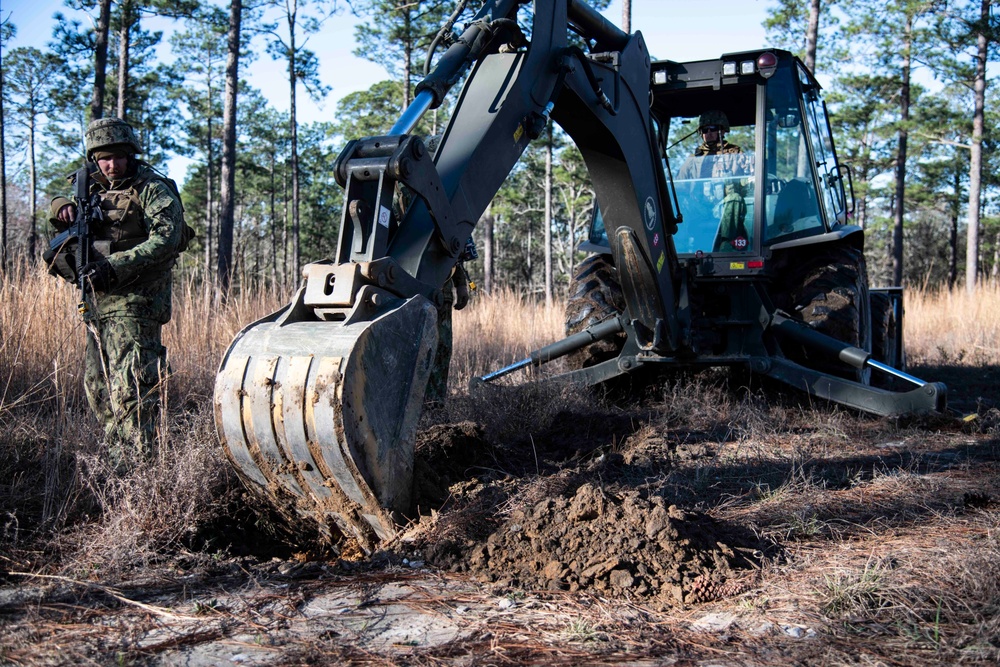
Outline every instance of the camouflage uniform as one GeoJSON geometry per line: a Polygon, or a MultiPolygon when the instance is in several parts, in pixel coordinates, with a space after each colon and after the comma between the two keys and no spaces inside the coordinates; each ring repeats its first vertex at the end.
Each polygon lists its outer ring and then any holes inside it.
{"type": "Polygon", "coordinates": [[[454,279],[450,278],[443,287],[444,302],[438,313],[438,343],[435,355],[434,364],[431,370],[425,395],[425,403],[432,407],[439,407],[443,405],[447,394],[448,379],[453,346],[452,312],[455,304],[454,285],[454,279]]]}
{"type": "MultiPolygon", "coordinates": [[[[719,232],[712,251],[727,251],[736,250],[731,241],[739,237],[748,238],[745,221],[748,212],[744,198],[746,194],[746,184],[739,181],[726,181],[724,185],[716,184],[712,192],[712,199],[715,203],[716,214],[720,221],[719,232]]],[[[749,155],[742,154],[740,147],[723,140],[712,145],[703,142],[695,151],[695,156],[711,158],[703,162],[704,171],[709,172],[703,177],[717,179],[750,173],[749,155]]]]}
{"type": "MultiPolygon", "coordinates": [[[[91,193],[99,194],[104,220],[91,223],[95,251],[110,265],[114,278],[106,288],[89,290],[85,318],[87,332],[85,387],[90,406],[103,425],[112,459],[119,466],[151,455],[160,408],[160,381],[167,374],[166,353],[161,337],[162,325],[171,318],[171,271],[185,235],[181,203],[168,183],[148,165],[130,156],[125,178],[111,183],[98,169],[91,179],[91,193]]],[[[62,207],[73,202],[61,197],[53,200],[51,222],[58,230],[68,226],[56,217],[62,207]]],[[[96,139],[88,135],[88,158],[101,146],[99,132],[96,139]]],[[[91,124],[88,134],[118,119],[102,119],[91,124]]],[[[138,146],[130,143],[129,148],[137,151],[138,146]]]]}
{"type": "Polygon", "coordinates": [[[468,304],[470,296],[470,279],[463,264],[459,261],[452,275],[443,286],[444,304],[439,310],[438,323],[438,345],[425,396],[425,402],[431,407],[442,407],[447,394],[448,381],[453,345],[452,310],[462,310],[468,304]]]}

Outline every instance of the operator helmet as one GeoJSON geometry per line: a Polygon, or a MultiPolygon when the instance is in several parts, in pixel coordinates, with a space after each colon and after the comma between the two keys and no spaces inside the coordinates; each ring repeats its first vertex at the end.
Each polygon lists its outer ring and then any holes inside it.
{"type": "Polygon", "coordinates": [[[713,125],[719,126],[723,132],[728,132],[730,129],[730,125],[726,114],[720,110],[709,110],[701,114],[699,121],[699,129],[713,125]]]}
{"type": "Polygon", "coordinates": [[[134,130],[127,122],[115,117],[96,119],[90,123],[85,133],[85,145],[87,157],[92,158],[95,152],[101,149],[114,151],[120,149],[129,154],[136,154],[142,152],[134,130]]]}

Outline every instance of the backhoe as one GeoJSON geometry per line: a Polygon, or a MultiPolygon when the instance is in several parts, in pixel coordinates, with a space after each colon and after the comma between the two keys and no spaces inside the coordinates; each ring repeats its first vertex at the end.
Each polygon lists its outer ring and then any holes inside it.
{"type": "Polygon", "coordinates": [[[585,160],[599,207],[586,248],[594,253],[579,269],[570,297],[567,338],[532,353],[529,358],[481,378],[482,382],[568,354],[570,371],[557,378],[590,385],[628,374],[691,366],[738,366],[844,405],[883,415],[944,410],[946,388],[909,376],[901,367],[901,299],[898,289],[881,292],[872,300],[864,263],[862,230],[849,224],[852,205],[849,171],[838,163],[819,86],[809,71],[789,53],[768,49],[691,63],[653,61],[641,33],[626,34],[581,0],[488,0],[417,88],[416,98],[386,135],[349,141],[332,168],[346,194],[335,257],[305,266],[303,283],[287,306],[240,331],[222,360],[215,391],[216,422],[225,450],[244,480],[279,505],[316,523],[322,533],[353,535],[367,550],[395,535],[400,521],[410,512],[415,434],[437,340],[436,323],[444,286],[477,222],[531,140],[539,137],[551,118],[572,138],[585,160]],[[700,116],[709,110],[726,113],[732,141],[743,144],[740,169],[684,169],[700,116]],[[425,112],[441,105],[450,89],[464,79],[451,119],[433,153],[412,130],[425,112]],[[872,384],[872,373],[913,387],[895,392],[872,384]],[[393,206],[401,187],[411,194],[409,207],[393,206]]]}

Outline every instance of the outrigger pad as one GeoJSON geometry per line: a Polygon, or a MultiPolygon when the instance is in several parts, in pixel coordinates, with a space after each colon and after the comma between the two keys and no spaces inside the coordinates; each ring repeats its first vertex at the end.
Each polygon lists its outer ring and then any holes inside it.
{"type": "Polygon", "coordinates": [[[331,523],[347,535],[356,537],[365,551],[395,535],[397,523],[411,510],[413,457],[416,429],[437,343],[437,311],[427,299],[417,295],[373,319],[349,324],[327,321],[289,321],[274,315],[244,329],[230,347],[218,375],[215,390],[216,426],[225,451],[247,485],[283,510],[317,522],[321,532],[328,534],[331,523]]]}

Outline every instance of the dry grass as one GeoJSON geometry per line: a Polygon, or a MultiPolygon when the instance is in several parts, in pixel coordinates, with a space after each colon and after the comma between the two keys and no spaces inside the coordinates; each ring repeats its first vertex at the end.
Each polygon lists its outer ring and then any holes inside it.
{"type": "Polygon", "coordinates": [[[450,381],[452,388],[465,387],[473,376],[484,374],[525,358],[532,350],[564,337],[564,306],[560,303],[548,308],[525,295],[510,289],[498,289],[491,295],[475,294],[469,306],[453,314],[454,344],[450,381]]]}
{"type": "Polygon", "coordinates": [[[838,631],[863,640],[898,641],[905,650],[962,662],[976,663],[996,659],[1000,634],[1000,582],[995,575],[1000,562],[1000,542],[995,535],[998,528],[996,516],[987,513],[955,518],[947,526],[938,526],[930,539],[912,530],[903,530],[892,536],[883,535],[864,544],[864,548],[818,555],[813,578],[815,599],[824,615],[837,623],[838,631]]]}
{"type": "Polygon", "coordinates": [[[84,328],[76,307],[78,295],[72,287],[47,275],[42,268],[19,265],[0,286],[0,387],[0,426],[5,434],[0,444],[0,566],[13,570],[47,568],[111,579],[192,542],[206,526],[219,519],[237,487],[214,434],[211,399],[217,363],[236,331],[247,322],[269,312],[279,300],[272,295],[241,299],[223,307],[188,284],[175,285],[173,320],[163,330],[173,375],[167,381],[156,459],[127,473],[116,473],[107,463],[102,433],[89,410],[83,390],[84,328]]]}
{"type": "Polygon", "coordinates": [[[1000,282],[981,286],[971,294],[962,289],[951,291],[908,291],[905,300],[904,332],[907,354],[911,362],[925,364],[946,364],[971,366],[1000,365],[1000,282]]]}
{"type": "MultiPolygon", "coordinates": [[[[489,638],[424,654],[426,664],[445,664],[448,657],[504,648],[508,664],[527,659],[614,664],[632,656],[653,657],[678,647],[706,659],[740,650],[766,664],[988,664],[1000,657],[1000,548],[997,515],[1000,412],[984,411],[980,426],[871,419],[829,406],[728,388],[723,374],[706,373],[651,388],[640,406],[611,406],[597,398],[538,384],[471,395],[464,390],[470,378],[503,366],[562,336],[562,305],[547,309],[520,293],[481,294],[454,318],[455,344],[447,418],[478,421],[493,447],[550,427],[566,411],[634,420],[630,434],[599,445],[592,465],[611,481],[612,467],[600,468],[597,456],[607,452],[624,458],[630,467],[613,481],[649,489],[782,544],[783,550],[766,561],[755,587],[736,598],[656,615],[620,601],[581,597],[545,598],[552,615],[489,623],[489,638]],[[713,608],[733,612],[745,620],[808,625],[822,634],[812,645],[734,629],[717,637],[682,629],[713,608]]],[[[172,368],[157,461],[123,476],[107,468],[100,434],[81,391],[83,334],[73,290],[37,269],[20,266],[0,287],[0,569],[65,575],[78,580],[114,582],[193,549],[215,551],[226,538],[216,523],[230,515],[239,489],[217,443],[210,400],[218,362],[237,330],[284,304],[290,295],[240,295],[223,305],[189,281],[175,280],[174,318],[164,331],[172,368]]],[[[1000,363],[1000,289],[986,286],[977,293],[915,293],[907,296],[906,337],[911,363],[952,365],[973,373],[1000,363]]],[[[303,652],[329,656],[350,642],[323,641],[303,652]]],[[[545,489],[558,478],[537,476],[519,490],[545,489]]],[[[539,465],[533,442],[523,452],[529,474],[539,465]]],[[[363,657],[389,664],[406,663],[374,652],[363,657]]],[[[265,617],[248,613],[247,628],[265,617]]]]}
{"type": "MultiPolygon", "coordinates": [[[[110,525],[120,525],[122,534],[133,529],[113,515],[126,506],[133,512],[146,505],[162,505],[166,488],[191,488],[194,493],[174,495],[201,499],[197,469],[204,466],[213,478],[225,467],[214,441],[210,407],[216,367],[236,331],[284,304],[290,295],[268,294],[240,295],[223,304],[192,281],[175,280],[174,316],[163,332],[172,363],[161,455],[175,464],[153,467],[172,471],[161,480],[146,470],[135,480],[114,480],[103,467],[101,437],[82,392],[83,327],[76,310],[77,294],[72,287],[49,276],[41,268],[20,264],[0,286],[0,425],[5,431],[0,498],[0,534],[10,546],[31,543],[30,535],[56,534],[82,521],[92,542],[114,543],[110,525]],[[111,523],[94,528],[93,516],[107,517],[111,523]],[[113,488],[140,489],[134,497],[113,488]]],[[[451,390],[455,399],[450,416],[482,420],[494,443],[551,421],[553,415],[567,408],[582,408],[580,395],[535,387],[475,396],[464,394],[469,379],[526,357],[530,351],[563,335],[562,304],[547,308],[513,290],[500,290],[492,295],[476,294],[468,309],[455,313],[451,390]]],[[[714,378],[695,377],[667,384],[652,396],[655,429],[704,432],[737,446],[727,456],[769,460],[769,445],[805,410],[824,423],[810,426],[829,435],[823,442],[838,444],[845,438],[843,411],[816,411],[770,404],[762,393],[734,395],[714,378]]],[[[978,293],[917,293],[907,297],[906,335],[912,359],[963,364],[997,363],[1000,356],[1000,289],[986,286],[978,293]]],[[[191,509],[175,508],[162,513],[161,526],[188,515],[191,509]]],[[[765,485],[769,494],[795,481],[792,471],[785,480],[765,485]]],[[[72,541],[84,552],[87,539],[77,536],[72,541]]],[[[131,517],[139,525],[149,518],[131,517]]]]}

